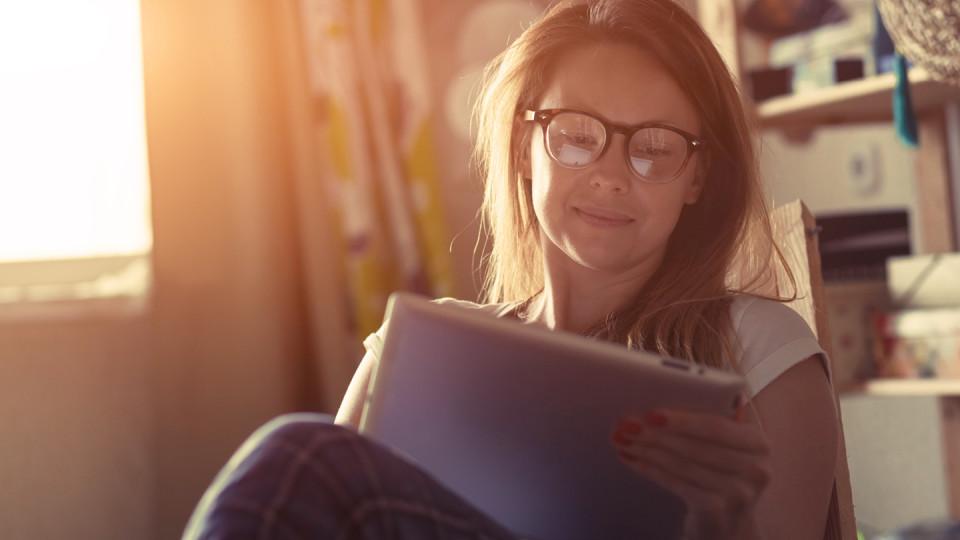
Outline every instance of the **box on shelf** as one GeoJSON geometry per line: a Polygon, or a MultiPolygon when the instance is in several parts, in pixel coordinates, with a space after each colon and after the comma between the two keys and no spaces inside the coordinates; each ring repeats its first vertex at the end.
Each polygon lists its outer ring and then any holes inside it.
{"type": "Polygon", "coordinates": [[[793,87],[795,93],[801,93],[807,91],[832,86],[842,82],[864,78],[864,62],[862,57],[826,57],[798,63],[794,68],[793,87]]]}
{"type": "Polygon", "coordinates": [[[960,378],[960,306],[948,308],[900,310],[876,314],[874,318],[875,342],[876,376],[891,378],[960,378]]]}
{"type": "Polygon", "coordinates": [[[793,35],[773,41],[769,49],[769,66],[776,68],[791,67],[792,71],[791,87],[794,93],[801,93],[876,73],[874,58],[874,41],[876,26],[871,5],[866,4],[853,10],[848,20],[822,26],[808,32],[793,35]]]}
{"type": "Polygon", "coordinates": [[[842,58],[826,57],[806,62],[801,62],[791,67],[783,67],[752,69],[747,72],[750,88],[750,94],[753,100],[758,102],[784,95],[803,92],[811,89],[824,87],[847,81],[864,78],[864,64],[862,58],[842,58]]]}
{"type": "Polygon", "coordinates": [[[827,283],[847,281],[865,281],[878,280],[882,282],[886,279],[887,261],[892,257],[909,255],[911,251],[909,215],[907,209],[868,210],[847,212],[817,213],[817,225],[821,228],[819,239],[823,277],[827,283]]]}
{"type": "Polygon", "coordinates": [[[887,260],[887,277],[890,296],[895,305],[901,308],[931,308],[960,306],[960,253],[941,253],[937,254],[894,257],[887,260]]]}
{"type": "Polygon", "coordinates": [[[791,67],[785,67],[781,68],[765,68],[752,70],[748,71],[748,77],[751,98],[757,102],[784,95],[790,95],[793,91],[792,83],[793,77],[793,71],[791,67]]]}
{"type": "Polygon", "coordinates": [[[834,383],[838,388],[874,377],[874,344],[875,338],[872,322],[875,313],[887,311],[890,307],[885,281],[881,279],[825,283],[824,291],[827,315],[829,321],[833,356],[832,360],[834,383]]]}

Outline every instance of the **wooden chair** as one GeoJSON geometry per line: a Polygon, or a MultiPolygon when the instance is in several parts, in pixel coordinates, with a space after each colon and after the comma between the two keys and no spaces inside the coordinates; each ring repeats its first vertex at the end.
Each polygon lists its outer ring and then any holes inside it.
{"type": "MultiPolygon", "coordinates": [[[[830,332],[825,301],[816,223],[814,217],[799,199],[774,209],[771,216],[776,241],[794,274],[797,285],[797,299],[787,305],[803,317],[815,332],[821,346],[834,363],[830,332]]],[[[824,540],[857,540],[857,534],[852,495],[838,396],[834,387],[834,398],[837,406],[839,437],[839,444],[834,483],[824,540]]],[[[787,290],[764,291],[788,295],[793,291],[787,290]]],[[[784,283],[783,276],[771,281],[771,289],[777,282],[784,283]]]]}

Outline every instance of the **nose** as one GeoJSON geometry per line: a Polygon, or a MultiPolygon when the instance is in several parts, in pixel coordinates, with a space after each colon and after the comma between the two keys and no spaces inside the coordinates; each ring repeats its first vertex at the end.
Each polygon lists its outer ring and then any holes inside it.
{"type": "Polygon", "coordinates": [[[628,192],[630,186],[629,179],[625,178],[622,171],[609,173],[605,171],[598,170],[593,172],[590,179],[590,185],[595,189],[614,192],[615,193],[624,194],[628,192]]]}
{"type": "Polygon", "coordinates": [[[630,189],[632,178],[632,174],[628,167],[623,144],[623,135],[618,133],[611,142],[606,152],[595,164],[591,171],[590,182],[591,187],[617,193],[627,193],[630,189]]]}

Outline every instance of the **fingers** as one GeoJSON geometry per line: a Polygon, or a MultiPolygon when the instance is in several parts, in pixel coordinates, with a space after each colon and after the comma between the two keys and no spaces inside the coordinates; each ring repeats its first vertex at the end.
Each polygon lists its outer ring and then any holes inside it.
{"type": "Polygon", "coordinates": [[[758,426],[750,423],[739,423],[716,415],[672,412],[658,412],[646,415],[642,424],[632,420],[622,420],[613,435],[612,441],[617,448],[639,456],[651,448],[659,448],[688,462],[713,471],[736,475],[764,489],[769,482],[771,474],[769,464],[769,445],[758,426]],[[700,433],[693,433],[693,429],[700,429],[700,433]]]}
{"type": "MultiPolygon", "coordinates": [[[[768,479],[758,474],[742,474],[740,470],[722,470],[704,465],[692,460],[688,457],[660,447],[647,446],[621,453],[621,458],[636,469],[646,466],[651,466],[670,473],[678,479],[698,488],[717,493],[730,492],[732,496],[752,503],[766,485],[768,479]]],[[[744,468],[742,472],[752,472],[755,468],[751,465],[744,468]]]]}
{"type": "Polygon", "coordinates": [[[731,484],[718,491],[705,488],[686,477],[677,474],[677,468],[657,464],[652,462],[643,463],[626,460],[626,464],[638,473],[652,481],[667,491],[673,493],[684,501],[688,508],[688,512],[696,516],[696,521],[702,526],[716,534],[738,528],[743,521],[748,518],[754,499],[749,490],[736,484],[731,484]]]}
{"type": "Polygon", "coordinates": [[[735,420],[717,415],[679,411],[660,411],[651,412],[642,417],[628,416],[625,421],[636,426],[646,426],[659,429],[666,432],[715,445],[722,446],[754,453],[767,453],[768,445],[763,434],[755,424],[735,420]]]}
{"type": "Polygon", "coordinates": [[[639,456],[654,450],[664,451],[675,456],[680,456],[697,466],[722,473],[738,475],[745,478],[759,486],[764,487],[769,483],[771,473],[764,465],[763,453],[748,453],[738,450],[720,446],[707,445],[698,440],[665,432],[656,432],[656,430],[646,430],[633,437],[629,434],[618,435],[617,445],[629,453],[639,456]]]}
{"type": "Polygon", "coordinates": [[[700,523],[713,522],[721,529],[736,528],[748,522],[757,501],[771,480],[769,447],[758,425],[715,415],[668,411],[657,411],[642,417],[622,421],[611,437],[622,462],[635,471],[685,500],[689,509],[700,523]]]}

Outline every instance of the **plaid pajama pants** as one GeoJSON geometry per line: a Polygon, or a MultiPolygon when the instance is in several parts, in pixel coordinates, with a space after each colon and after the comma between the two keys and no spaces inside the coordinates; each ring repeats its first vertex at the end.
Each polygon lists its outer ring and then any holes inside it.
{"type": "Polygon", "coordinates": [[[409,462],[351,429],[335,425],[329,416],[301,413],[280,417],[261,428],[237,451],[204,495],[185,531],[184,539],[222,540],[231,539],[327,539],[350,540],[397,539],[434,540],[517,540],[508,531],[409,462]]]}

